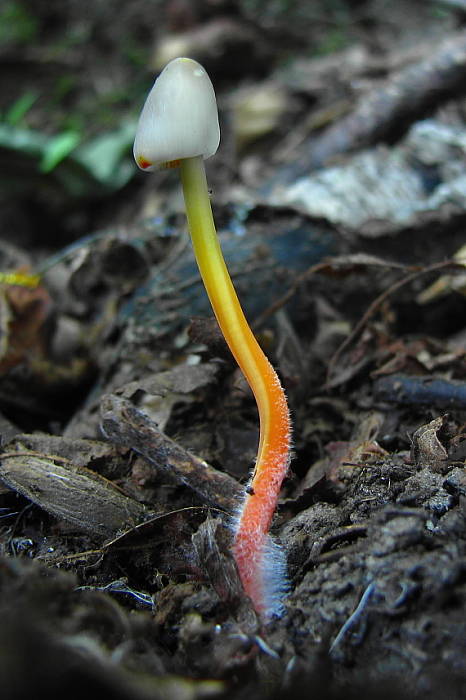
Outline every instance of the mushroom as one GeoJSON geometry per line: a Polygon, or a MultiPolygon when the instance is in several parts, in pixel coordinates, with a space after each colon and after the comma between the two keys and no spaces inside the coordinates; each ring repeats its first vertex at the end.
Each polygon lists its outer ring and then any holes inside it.
{"type": "Polygon", "coordinates": [[[244,590],[251,600],[257,612],[265,619],[284,613],[283,598],[287,590],[286,557],[282,548],[271,538],[269,531],[282,483],[287,471],[290,457],[291,423],[286,398],[277,375],[256,340],[246,320],[223,258],[214,223],[203,161],[216,153],[220,138],[217,107],[213,86],[204,68],[194,60],[187,58],[176,58],[168,64],[157,79],[148,96],[140,117],[134,145],[134,156],[139,167],[144,170],[179,166],[188,222],[197,264],[218,323],[230,349],[253,391],[258,408],[260,423],[260,436],[256,464],[234,523],[233,553],[244,590]]]}

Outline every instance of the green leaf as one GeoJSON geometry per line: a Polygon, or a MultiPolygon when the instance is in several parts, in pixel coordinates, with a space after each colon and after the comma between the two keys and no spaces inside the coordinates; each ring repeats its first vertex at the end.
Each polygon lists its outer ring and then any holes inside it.
{"type": "Polygon", "coordinates": [[[24,117],[38,98],[38,94],[32,91],[28,91],[21,96],[10,106],[5,115],[5,122],[13,126],[17,125],[24,117]]]}
{"type": "Polygon", "coordinates": [[[0,164],[2,156],[2,151],[13,152],[28,159],[31,179],[25,178],[25,165],[19,158],[17,170],[14,159],[10,164],[8,173],[0,167],[0,185],[19,188],[28,186],[39,170],[45,176],[52,173],[54,182],[59,183],[65,192],[74,197],[82,197],[92,193],[117,190],[126,184],[137,171],[130,153],[136,127],[136,121],[129,121],[114,131],[105,133],[86,143],[81,143],[82,137],[77,129],[69,129],[53,137],[47,135],[41,132],[0,122],[0,164]]]}
{"type": "Polygon", "coordinates": [[[15,151],[36,157],[42,155],[48,139],[45,135],[40,132],[5,124],[0,124],[0,147],[10,150],[15,151]]]}
{"type": "Polygon", "coordinates": [[[47,144],[44,150],[39,166],[39,168],[42,172],[47,173],[51,171],[75,149],[79,143],[81,138],[77,132],[73,131],[66,131],[51,139],[47,144]]]}
{"type": "Polygon", "coordinates": [[[136,123],[131,121],[124,124],[117,130],[101,135],[81,147],[74,155],[77,161],[84,165],[91,173],[96,180],[105,185],[115,189],[124,185],[135,172],[133,162],[126,155],[133,143],[136,123]]]}

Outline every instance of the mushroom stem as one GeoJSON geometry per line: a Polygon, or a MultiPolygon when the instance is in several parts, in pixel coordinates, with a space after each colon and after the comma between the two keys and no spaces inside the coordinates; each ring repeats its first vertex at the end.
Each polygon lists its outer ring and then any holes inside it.
{"type": "Polygon", "coordinates": [[[291,423],[285,395],[275,371],[261,349],[246,320],[226,266],[215,229],[202,155],[181,159],[180,168],[188,222],[198,267],[215,314],[226,341],[254,394],[258,407],[260,422],[260,440],[255,468],[236,522],[233,551],[244,590],[251,599],[256,610],[265,617],[282,613],[281,598],[286,587],[284,555],[268,534],[282,482],[288,468],[291,434],[291,423]]]}

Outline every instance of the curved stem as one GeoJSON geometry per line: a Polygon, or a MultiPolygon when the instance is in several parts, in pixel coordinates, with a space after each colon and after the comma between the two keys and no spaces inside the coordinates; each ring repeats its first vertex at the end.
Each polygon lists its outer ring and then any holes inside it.
{"type": "MultiPolygon", "coordinates": [[[[180,167],[188,221],[197,263],[214,312],[227,343],[253,392],[257,403],[260,421],[260,439],[255,469],[236,526],[234,546],[234,553],[243,587],[252,600],[257,611],[267,616],[278,609],[277,600],[284,581],[270,581],[274,576],[274,555],[280,559],[279,551],[270,546],[268,534],[282,482],[288,468],[291,431],[290,419],[285,395],[275,371],[262,351],[249,326],[242,310],[223,257],[214,225],[202,156],[182,160],[180,167]]],[[[275,571],[279,579],[282,566],[278,562],[275,571]]]]}

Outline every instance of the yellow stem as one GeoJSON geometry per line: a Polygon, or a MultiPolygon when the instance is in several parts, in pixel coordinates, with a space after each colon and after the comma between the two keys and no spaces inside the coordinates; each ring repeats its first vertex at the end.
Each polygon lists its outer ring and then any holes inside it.
{"type": "Polygon", "coordinates": [[[258,407],[260,422],[260,438],[257,460],[249,494],[245,499],[240,515],[235,537],[234,551],[244,588],[258,610],[266,613],[264,599],[265,574],[262,562],[265,542],[276,505],[279,491],[288,466],[291,427],[285,395],[275,372],[259,346],[246,320],[227,269],[220,247],[214,223],[202,157],[182,159],[180,167],[188,221],[195,255],[204,284],[220,327],[230,349],[253,391],[258,407]]]}

